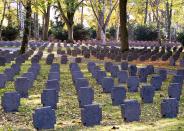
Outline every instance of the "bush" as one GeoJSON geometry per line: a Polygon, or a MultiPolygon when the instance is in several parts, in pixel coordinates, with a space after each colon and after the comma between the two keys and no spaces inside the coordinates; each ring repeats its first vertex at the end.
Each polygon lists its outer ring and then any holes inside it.
{"type": "Polygon", "coordinates": [[[3,40],[7,41],[11,41],[15,40],[18,36],[19,35],[19,31],[18,28],[9,26],[8,26],[4,28],[3,28],[2,32],[2,36],[3,40]]]}
{"type": "Polygon", "coordinates": [[[134,39],[140,41],[151,41],[159,39],[158,38],[158,33],[156,29],[151,26],[144,26],[140,25],[136,27],[134,31],[134,39]]]}
{"type": "Polygon", "coordinates": [[[184,32],[181,32],[177,34],[177,41],[180,42],[184,47],[184,32]]]}
{"type": "Polygon", "coordinates": [[[111,27],[108,29],[107,29],[106,33],[107,31],[106,36],[109,40],[110,39],[112,38],[113,39],[117,38],[116,37],[116,27],[113,26],[111,27]]]}
{"type": "Polygon", "coordinates": [[[89,29],[83,27],[81,24],[78,24],[74,26],[74,33],[73,33],[75,41],[76,40],[86,40],[90,38],[90,34],[89,29]]]}
{"type": "Polygon", "coordinates": [[[95,39],[97,35],[96,32],[96,30],[92,27],[88,29],[90,35],[90,39],[91,38],[95,39]]]}

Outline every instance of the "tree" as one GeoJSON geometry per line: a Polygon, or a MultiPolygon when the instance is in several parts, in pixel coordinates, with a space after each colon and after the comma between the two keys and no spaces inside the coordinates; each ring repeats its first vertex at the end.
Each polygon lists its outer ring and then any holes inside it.
{"type": "Polygon", "coordinates": [[[64,0],[63,3],[66,7],[65,11],[64,8],[63,8],[61,3],[60,0],[57,0],[58,9],[59,9],[61,16],[66,24],[68,31],[68,40],[72,42],[73,42],[73,31],[74,21],[74,17],[75,13],[79,7],[83,2],[85,0],[81,0],[79,3],[78,0],[64,0]]]}
{"type": "Polygon", "coordinates": [[[90,5],[91,3],[92,10],[97,21],[98,26],[96,27],[98,27],[97,30],[97,38],[98,40],[102,40],[102,44],[106,44],[106,29],[113,11],[115,10],[118,4],[118,1],[120,0],[116,0],[114,4],[114,6],[112,0],[111,0],[108,2],[110,3],[106,2],[106,0],[98,0],[98,2],[95,1],[97,0],[90,0],[90,5]],[[106,8],[108,4],[110,5],[109,11],[106,18],[105,19],[106,8]],[[95,8],[94,4],[95,6],[96,4],[96,10],[95,8]]]}
{"type": "Polygon", "coordinates": [[[129,50],[128,36],[127,25],[127,0],[120,0],[119,2],[120,18],[120,36],[121,48],[122,52],[129,50]]]}
{"type": "Polygon", "coordinates": [[[26,50],[28,46],[29,38],[30,29],[31,21],[31,16],[32,12],[31,5],[31,0],[27,0],[25,8],[26,8],[26,17],[24,22],[25,24],[24,30],[22,43],[20,51],[21,54],[25,53],[26,50]]]}

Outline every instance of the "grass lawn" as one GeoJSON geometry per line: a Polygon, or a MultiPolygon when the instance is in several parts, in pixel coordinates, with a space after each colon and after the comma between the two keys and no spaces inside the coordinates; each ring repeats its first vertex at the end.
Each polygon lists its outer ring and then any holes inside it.
{"type": "MultiPolygon", "coordinates": [[[[121,117],[121,112],[120,107],[112,106],[110,94],[102,93],[102,88],[96,82],[92,75],[88,72],[86,63],[80,64],[81,70],[89,81],[90,85],[94,90],[95,94],[95,102],[101,105],[103,113],[103,119],[101,125],[89,128],[82,126],[80,119],[80,109],[78,105],[77,97],[75,89],[71,79],[71,75],[69,69],[69,65],[60,65],[61,82],[60,80],[61,87],[61,91],[60,91],[58,107],[56,111],[57,119],[57,123],[55,127],[56,130],[64,130],[68,131],[79,130],[87,130],[92,131],[97,130],[101,131],[112,130],[116,129],[119,130],[127,130],[131,131],[136,130],[146,130],[150,131],[155,130],[161,131],[176,130],[184,130],[184,91],[182,95],[180,102],[180,110],[178,118],[172,119],[164,119],[160,117],[160,106],[161,100],[167,96],[167,89],[170,82],[172,76],[169,76],[167,80],[163,84],[161,91],[156,92],[153,104],[147,104],[141,103],[140,93],[127,93],[127,99],[134,99],[138,100],[141,104],[141,122],[125,123],[121,117]]],[[[45,86],[49,72],[50,66],[45,64],[45,60],[43,58],[40,62],[41,68],[40,73],[37,79],[34,83],[34,85],[29,92],[29,98],[25,99],[21,99],[21,105],[18,112],[14,113],[4,113],[0,106],[0,130],[34,130],[32,123],[32,114],[36,108],[42,107],[41,100],[41,93],[45,86]]],[[[8,82],[5,89],[0,89],[0,96],[2,96],[4,92],[14,91],[14,82],[8,82]]],[[[30,61],[26,61],[21,67],[21,71],[19,75],[16,75],[16,77],[20,76],[23,72],[24,74],[31,65],[30,61]]],[[[2,73],[5,67],[0,67],[0,70],[2,73]]],[[[59,63],[59,57],[54,61],[59,63]]],[[[100,67],[104,70],[103,65],[100,63],[100,67]]],[[[116,78],[114,83],[118,84],[116,78]]],[[[12,64],[7,64],[6,68],[7,67],[12,64]]],[[[149,76],[149,82],[151,77],[149,76]]]]}

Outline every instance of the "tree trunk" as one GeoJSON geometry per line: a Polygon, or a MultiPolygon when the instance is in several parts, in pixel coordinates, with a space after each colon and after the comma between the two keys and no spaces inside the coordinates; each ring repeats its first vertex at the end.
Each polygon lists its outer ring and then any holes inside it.
{"type": "Polygon", "coordinates": [[[171,32],[170,34],[171,30],[170,32],[171,28],[171,24],[172,14],[172,2],[170,5],[167,1],[166,5],[167,19],[167,38],[170,42],[171,40],[171,32]]]}
{"type": "Polygon", "coordinates": [[[50,6],[51,8],[50,3],[48,3],[46,14],[44,15],[45,17],[44,30],[43,34],[45,42],[46,41],[48,40],[48,32],[49,28],[50,14],[50,6]]]}
{"type": "Polygon", "coordinates": [[[121,48],[122,52],[129,50],[128,36],[127,25],[127,0],[120,0],[119,2],[120,16],[120,34],[121,48]]]}
{"type": "Polygon", "coordinates": [[[42,40],[44,40],[44,38],[45,26],[44,27],[45,23],[45,15],[44,17],[45,13],[42,17],[42,40]]]}
{"type": "Polygon", "coordinates": [[[32,12],[31,7],[31,0],[27,0],[26,7],[26,14],[25,25],[23,37],[22,44],[20,51],[20,54],[26,53],[25,52],[28,46],[29,39],[28,36],[29,38],[29,33],[31,22],[31,16],[32,12]]]}
{"type": "Polygon", "coordinates": [[[116,39],[117,43],[119,40],[119,35],[120,29],[119,31],[120,27],[120,24],[118,22],[116,29],[116,39]]]}
{"type": "Polygon", "coordinates": [[[2,18],[0,24],[0,40],[2,40],[2,27],[5,16],[6,10],[7,1],[5,0],[4,3],[3,11],[2,18]]]}
{"type": "Polygon", "coordinates": [[[34,13],[34,37],[37,41],[39,38],[39,33],[38,20],[38,14],[36,13],[34,13]]]}
{"type": "Polygon", "coordinates": [[[73,42],[74,38],[73,37],[73,25],[67,25],[68,33],[68,40],[69,42],[73,42]]]}
{"type": "Polygon", "coordinates": [[[157,19],[157,24],[158,38],[158,42],[161,46],[161,38],[160,25],[161,27],[160,23],[159,10],[158,5],[159,7],[159,3],[157,3],[156,12],[157,17],[156,15],[157,19]]]}
{"type": "Polygon", "coordinates": [[[148,24],[147,23],[148,11],[148,2],[150,1],[146,0],[146,1],[145,5],[146,3],[145,12],[144,25],[148,24]]]}
{"type": "Polygon", "coordinates": [[[98,9],[99,21],[97,21],[98,26],[97,31],[97,40],[103,40],[103,35],[102,37],[103,33],[103,29],[102,28],[104,24],[104,20],[105,10],[105,4],[103,0],[99,0],[97,1],[101,4],[102,3],[103,4],[103,8],[102,9],[98,9]]]}

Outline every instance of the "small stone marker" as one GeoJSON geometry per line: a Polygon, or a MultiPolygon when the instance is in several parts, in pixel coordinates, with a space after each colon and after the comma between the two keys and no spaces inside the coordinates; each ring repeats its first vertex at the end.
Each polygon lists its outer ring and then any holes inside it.
{"type": "Polygon", "coordinates": [[[119,105],[123,104],[124,101],[126,97],[126,89],[125,88],[120,86],[121,87],[114,87],[111,92],[112,105],[116,106],[119,105]]]}
{"type": "Polygon", "coordinates": [[[182,93],[182,85],[179,83],[171,83],[169,86],[168,90],[168,94],[169,98],[176,98],[179,102],[180,98],[180,97],[182,93]]]}
{"type": "Polygon", "coordinates": [[[85,105],[84,108],[81,109],[81,120],[83,125],[86,126],[91,126],[100,125],[100,123],[102,119],[102,109],[98,106],[100,105],[94,104],[90,104],[92,105],[85,105]]]}
{"type": "Polygon", "coordinates": [[[137,76],[130,76],[127,81],[128,89],[129,92],[137,92],[138,90],[139,84],[139,80],[137,76]]]}
{"type": "Polygon", "coordinates": [[[79,90],[78,94],[79,106],[81,108],[85,106],[86,105],[92,104],[94,99],[94,92],[92,88],[88,87],[80,87],[79,90]]]}
{"type": "Polygon", "coordinates": [[[56,120],[55,111],[49,106],[50,107],[45,107],[37,109],[35,111],[33,114],[33,122],[34,128],[39,129],[37,130],[46,129],[54,129],[54,125],[56,124],[56,120]]]}
{"type": "Polygon", "coordinates": [[[141,110],[140,103],[139,105],[138,101],[134,100],[125,100],[123,104],[121,106],[122,119],[123,117],[125,121],[128,122],[138,121],[140,120],[141,110]]]}
{"type": "Polygon", "coordinates": [[[20,94],[21,97],[27,98],[28,96],[28,90],[29,90],[31,86],[30,81],[28,78],[24,77],[18,77],[15,82],[15,87],[16,91],[20,94]]]}
{"type": "Polygon", "coordinates": [[[161,103],[161,113],[162,117],[167,118],[173,118],[177,117],[177,116],[179,109],[179,102],[174,98],[166,98],[168,99],[163,99],[163,101],[161,103]]]}
{"type": "Polygon", "coordinates": [[[5,74],[0,74],[0,88],[5,88],[6,82],[7,79],[5,74]]]}
{"type": "Polygon", "coordinates": [[[102,88],[104,93],[111,93],[112,90],[114,86],[114,82],[113,78],[109,77],[104,77],[102,81],[102,88]]]}
{"type": "Polygon", "coordinates": [[[117,75],[118,79],[118,82],[121,83],[126,83],[128,79],[128,72],[125,70],[121,70],[123,71],[119,71],[117,75]]]}
{"type": "Polygon", "coordinates": [[[41,102],[43,105],[44,106],[51,106],[52,109],[56,109],[57,108],[58,96],[57,91],[54,89],[44,89],[42,94],[41,97],[41,102]]]}
{"type": "Polygon", "coordinates": [[[149,85],[145,85],[147,86],[143,86],[140,91],[141,97],[143,102],[146,103],[153,103],[153,98],[155,93],[153,92],[155,91],[153,87],[149,85]]]}
{"type": "Polygon", "coordinates": [[[2,107],[3,108],[5,112],[14,112],[18,111],[18,107],[20,106],[20,94],[17,92],[6,92],[2,97],[1,103],[2,107]]]}
{"type": "Polygon", "coordinates": [[[162,79],[161,76],[157,75],[153,75],[155,76],[152,76],[151,80],[151,84],[155,90],[161,90],[162,83],[162,79]]]}

